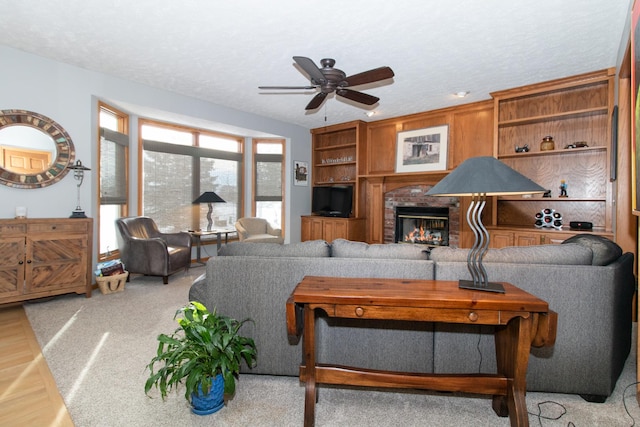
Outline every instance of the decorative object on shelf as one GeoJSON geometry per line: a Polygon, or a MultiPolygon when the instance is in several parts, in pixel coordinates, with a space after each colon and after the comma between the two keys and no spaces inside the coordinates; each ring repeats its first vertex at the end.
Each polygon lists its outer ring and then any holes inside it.
{"type": "Polygon", "coordinates": [[[545,198],[550,198],[552,197],[552,193],[551,190],[546,190],[543,195],[542,197],[545,198]]]}
{"type": "Polygon", "coordinates": [[[442,125],[428,128],[402,132],[398,132],[397,136],[396,159],[396,172],[420,172],[446,170],[447,166],[448,136],[448,125],[442,125]]]}
{"type": "Polygon", "coordinates": [[[567,185],[565,181],[566,180],[561,180],[560,187],[560,193],[559,197],[563,198],[567,198],[568,197],[567,190],[567,185]]]}
{"type": "Polygon", "coordinates": [[[554,228],[561,231],[563,223],[562,220],[563,219],[561,214],[553,209],[546,208],[535,214],[536,221],[535,222],[535,226],[538,228],[554,228]]]}
{"type": "Polygon", "coordinates": [[[308,162],[300,161],[294,161],[294,185],[299,186],[308,186],[308,173],[309,169],[308,162]]]}
{"type": "Polygon", "coordinates": [[[526,144],[522,147],[521,147],[517,145],[515,147],[515,151],[516,153],[529,152],[530,150],[529,146],[530,145],[526,144]]]}
{"type": "Polygon", "coordinates": [[[90,168],[85,167],[80,160],[77,160],[76,163],[69,167],[70,170],[73,170],[73,177],[78,181],[77,186],[77,205],[75,210],[71,214],[70,218],[86,218],[85,212],[82,209],[80,205],[80,188],[83,182],[85,170],[86,171],[90,170],[90,168]]]}
{"type": "Polygon", "coordinates": [[[27,208],[23,206],[19,206],[15,208],[15,218],[18,219],[25,219],[27,216],[27,208]]]}
{"type": "Polygon", "coordinates": [[[570,229],[577,230],[587,230],[589,231],[593,229],[593,224],[592,222],[582,221],[571,221],[569,225],[570,225],[570,229]]]}
{"type": "Polygon", "coordinates": [[[207,219],[208,221],[207,231],[211,231],[212,227],[212,203],[227,203],[222,198],[215,193],[216,192],[210,191],[212,192],[204,192],[195,200],[191,203],[196,204],[207,203],[208,205],[207,219]]]}
{"type": "Polygon", "coordinates": [[[554,140],[552,136],[547,136],[542,139],[542,141],[540,145],[540,151],[550,151],[555,149],[555,145],[554,140]]]}
{"type": "Polygon", "coordinates": [[[588,145],[586,142],[582,141],[580,142],[575,142],[571,144],[566,145],[564,148],[566,149],[583,148],[588,147],[588,145]]]}
{"type": "Polygon", "coordinates": [[[427,192],[426,195],[455,197],[468,196],[473,197],[467,212],[467,221],[475,236],[475,242],[468,254],[467,267],[473,280],[459,280],[459,288],[505,293],[502,284],[489,282],[486,270],[482,263],[483,258],[489,247],[489,233],[482,223],[482,212],[486,203],[486,196],[534,194],[545,193],[545,189],[528,178],[493,157],[486,156],[467,159],[427,192]]]}

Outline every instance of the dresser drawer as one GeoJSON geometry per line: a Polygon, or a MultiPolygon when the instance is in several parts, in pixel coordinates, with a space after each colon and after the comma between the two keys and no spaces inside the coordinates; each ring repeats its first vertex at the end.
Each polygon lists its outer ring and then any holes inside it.
{"type": "Polygon", "coordinates": [[[10,224],[0,224],[0,236],[5,235],[10,235],[23,234],[25,233],[27,228],[25,223],[20,223],[12,224],[8,223],[10,224]]]}
{"type": "Polygon", "coordinates": [[[88,223],[84,221],[65,221],[55,222],[45,222],[39,223],[37,222],[28,224],[28,232],[32,233],[51,232],[64,232],[68,233],[75,232],[86,233],[88,230],[88,223]]]}
{"type": "Polygon", "coordinates": [[[382,306],[354,305],[335,305],[332,310],[322,307],[327,313],[330,316],[349,318],[376,319],[402,320],[421,321],[433,321],[455,323],[463,323],[493,325],[502,324],[501,315],[499,310],[450,309],[422,307],[404,307],[382,306]]]}

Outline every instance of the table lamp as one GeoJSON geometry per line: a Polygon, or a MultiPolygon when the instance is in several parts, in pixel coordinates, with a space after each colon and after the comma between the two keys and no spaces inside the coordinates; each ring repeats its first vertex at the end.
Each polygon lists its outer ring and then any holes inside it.
{"type": "Polygon", "coordinates": [[[492,156],[468,158],[425,194],[431,196],[447,196],[454,197],[471,196],[472,200],[467,212],[467,221],[475,236],[475,241],[467,256],[467,266],[473,280],[459,280],[459,288],[504,293],[504,288],[501,284],[489,282],[486,271],[482,263],[483,258],[489,246],[489,233],[482,223],[481,217],[486,201],[486,196],[501,196],[544,193],[545,189],[492,156]]]}
{"type": "Polygon", "coordinates": [[[208,211],[207,216],[208,222],[207,231],[211,231],[212,225],[212,203],[227,203],[223,199],[214,192],[205,192],[200,195],[197,199],[193,201],[193,204],[208,203],[208,211]]]}
{"type": "Polygon", "coordinates": [[[77,205],[75,210],[71,214],[70,218],[86,218],[86,214],[82,209],[80,205],[80,188],[83,182],[84,172],[90,170],[90,168],[85,167],[80,160],[77,160],[76,163],[67,167],[71,170],[73,170],[73,175],[74,179],[78,180],[77,187],[77,205]]]}

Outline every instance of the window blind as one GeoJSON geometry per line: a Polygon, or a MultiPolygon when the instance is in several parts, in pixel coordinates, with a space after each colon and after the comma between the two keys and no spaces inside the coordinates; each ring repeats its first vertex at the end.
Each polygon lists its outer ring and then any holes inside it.
{"type": "Polygon", "coordinates": [[[100,162],[100,203],[103,205],[126,204],[127,200],[126,175],[126,150],[129,145],[129,139],[128,135],[104,128],[100,128],[100,151],[101,155],[100,162]]]}

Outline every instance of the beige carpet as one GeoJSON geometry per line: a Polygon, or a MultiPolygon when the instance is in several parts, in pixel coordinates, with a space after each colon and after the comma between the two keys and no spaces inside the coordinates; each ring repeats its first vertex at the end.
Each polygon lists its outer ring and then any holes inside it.
{"type": "MultiPolygon", "coordinates": [[[[134,276],[123,292],[107,295],[96,291],[90,299],[76,295],[61,296],[42,302],[24,304],[27,314],[61,394],[77,427],[106,426],[302,426],[305,390],[297,378],[250,375],[241,375],[235,395],[220,412],[205,417],[192,415],[182,393],[175,393],[164,403],[155,392],[153,400],[144,395],[145,366],[155,353],[157,334],[175,330],[174,312],[187,301],[190,283],[205,270],[202,266],[170,277],[169,285],[163,285],[161,278],[134,276]]],[[[321,388],[316,413],[316,426],[509,426],[509,419],[496,417],[488,397],[456,396],[448,394],[321,388]]],[[[628,387],[636,379],[635,342],[634,347],[613,395],[603,404],[589,403],[574,395],[530,393],[526,396],[531,426],[538,426],[631,426],[635,422],[626,412],[622,396],[632,416],[640,422],[640,409],[635,399],[635,386],[628,387]],[[544,417],[556,418],[567,410],[558,420],[543,419],[533,415],[541,412],[544,417]]]]}

